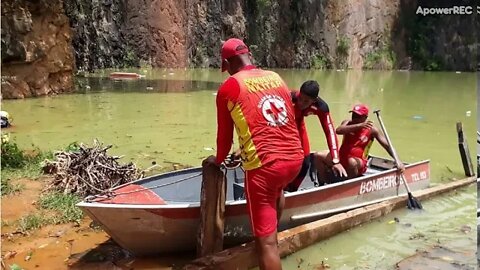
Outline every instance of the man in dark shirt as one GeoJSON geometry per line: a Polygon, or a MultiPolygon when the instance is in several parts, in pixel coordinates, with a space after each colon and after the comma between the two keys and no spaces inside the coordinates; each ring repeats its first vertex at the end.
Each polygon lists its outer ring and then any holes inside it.
{"type": "MultiPolygon", "coordinates": [[[[286,190],[292,192],[298,189],[306,175],[310,164],[310,151],[309,140],[305,125],[304,117],[315,114],[318,118],[326,137],[329,151],[317,153],[312,153],[315,164],[319,173],[330,169],[337,176],[346,178],[347,174],[339,159],[339,148],[338,141],[333,121],[330,116],[328,104],[324,100],[319,97],[320,88],[318,82],[310,80],[303,83],[299,91],[293,91],[291,94],[295,112],[295,119],[305,157],[301,171],[297,177],[287,186],[286,190]]],[[[320,173],[319,177],[319,181],[325,181],[327,176],[320,173]]]]}

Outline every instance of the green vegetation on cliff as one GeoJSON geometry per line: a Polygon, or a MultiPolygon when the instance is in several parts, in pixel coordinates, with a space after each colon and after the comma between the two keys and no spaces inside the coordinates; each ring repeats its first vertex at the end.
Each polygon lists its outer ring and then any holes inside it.
{"type": "Polygon", "coordinates": [[[417,66],[417,68],[429,71],[434,71],[443,70],[445,65],[440,55],[435,54],[434,41],[433,35],[438,31],[437,26],[440,22],[438,18],[439,17],[431,16],[427,18],[416,16],[410,16],[412,17],[407,17],[405,21],[407,30],[410,31],[410,35],[406,43],[407,54],[411,56],[413,61],[417,66]]]}
{"type": "Polygon", "coordinates": [[[396,64],[396,56],[389,41],[381,41],[376,50],[368,53],[365,58],[363,68],[366,69],[370,69],[389,70],[394,69],[396,64]]]}
{"type": "Polygon", "coordinates": [[[311,68],[316,69],[326,69],[331,68],[331,63],[327,57],[323,55],[320,54],[313,57],[312,56],[311,64],[311,68]]]}
{"type": "Polygon", "coordinates": [[[348,63],[347,62],[348,57],[349,55],[350,43],[349,39],[345,36],[341,36],[337,41],[336,53],[337,57],[337,67],[342,68],[347,68],[348,63]]]}

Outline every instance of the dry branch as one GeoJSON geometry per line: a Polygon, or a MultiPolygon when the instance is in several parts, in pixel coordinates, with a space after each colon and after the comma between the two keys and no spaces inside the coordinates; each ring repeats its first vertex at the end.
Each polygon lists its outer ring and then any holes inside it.
{"type": "Polygon", "coordinates": [[[143,178],[144,173],[131,162],[127,164],[121,164],[117,161],[122,157],[114,156],[110,156],[106,153],[113,145],[105,146],[95,139],[92,147],[82,144],[79,145],[78,151],[58,151],[54,153],[55,160],[46,160],[43,167],[45,173],[53,174],[53,179],[47,187],[47,190],[59,191],[65,193],[74,193],[83,196],[94,195],[119,185],[143,178]]]}

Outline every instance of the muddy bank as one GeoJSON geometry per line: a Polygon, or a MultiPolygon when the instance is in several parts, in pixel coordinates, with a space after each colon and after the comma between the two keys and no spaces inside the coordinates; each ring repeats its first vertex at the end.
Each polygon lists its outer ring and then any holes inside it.
{"type": "Polygon", "coordinates": [[[147,258],[135,258],[112,241],[106,233],[94,224],[89,218],[85,217],[78,223],[72,223],[53,225],[46,225],[39,229],[24,231],[19,229],[18,222],[22,217],[39,212],[36,203],[42,193],[47,177],[36,180],[24,179],[13,180],[13,184],[18,184],[22,187],[19,193],[3,196],[1,216],[2,222],[2,232],[1,236],[2,244],[2,263],[7,268],[15,264],[25,269],[133,269],[174,269],[192,259],[193,254],[177,254],[147,258]]]}

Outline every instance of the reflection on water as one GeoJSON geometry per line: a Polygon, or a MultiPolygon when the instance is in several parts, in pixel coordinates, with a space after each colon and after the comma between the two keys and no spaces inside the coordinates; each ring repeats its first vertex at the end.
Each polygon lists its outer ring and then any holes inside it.
{"type": "MultiPolygon", "coordinates": [[[[113,145],[112,154],[125,155],[124,161],[135,161],[142,167],[149,167],[155,160],[164,170],[173,169],[172,163],[178,163],[199,166],[203,158],[214,153],[216,129],[215,90],[227,76],[216,70],[188,70],[148,69],[144,70],[127,70],[146,75],[143,80],[115,82],[101,77],[107,77],[110,71],[102,71],[90,77],[77,79],[80,93],[23,100],[7,100],[2,102],[3,108],[13,116],[15,126],[9,130],[15,139],[24,147],[34,144],[43,149],[59,149],[74,141],[91,143],[95,137],[113,145]]],[[[443,182],[451,177],[462,178],[463,169],[458,150],[455,122],[462,121],[471,145],[475,142],[476,116],[475,86],[477,77],[472,73],[420,72],[374,71],[370,72],[354,71],[277,70],[292,89],[298,89],[303,82],[310,79],[319,80],[321,87],[321,96],[328,102],[335,125],[349,117],[348,112],[353,104],[360,102],[368,104],[371,109],[381,109],[383,118],[395,147],[401,159],[407,163],[430,158],[433,184],[443,182]]],[[[388,268],[403,257],[413,254],[415,250],[435,243],[435,233],[442,243],[449,244],[457,240],[468,249],[474,244],[473,235],[457,233],[458,227],[464,224],[475,227],[474,208],[476,190],[470,190],[424,203],[426,211],[419,214],[413,212],[399,211],[382,220],[340,235],[296,254],[285,261],[288,269],[297,268],[296,259],[300,257],[313,264],[320,263],[321,258],[329,258],[328,263],[336,269],[353,269],[357,266],[361,269],[388,268]],[[409,240],[409,236],[417,232],[428,234],[428,241],[409,240]],[[387,225],[394,215],[412,226],[387,225]]],[[[326,149],[325,137],[317,119],[309,116],[307,123],[312,150],[326,149]]],[[[370,152],[375,155],[386,156],[385,152],[376,142],[370,152]]]]}
{"type": "Polygon", "coordinates": [[[76,82],[77,86],[77,93],[87,94],[105,91],[118,92],[150,92],[165,93],[184,92],[188,92],[209,89],[217,89],[221,84],[218,82],[187,80],[176,80],[154,79],[117,80],[113,80],[103,77],[87,77],[83,78],[78,78],[76,82]]]}

